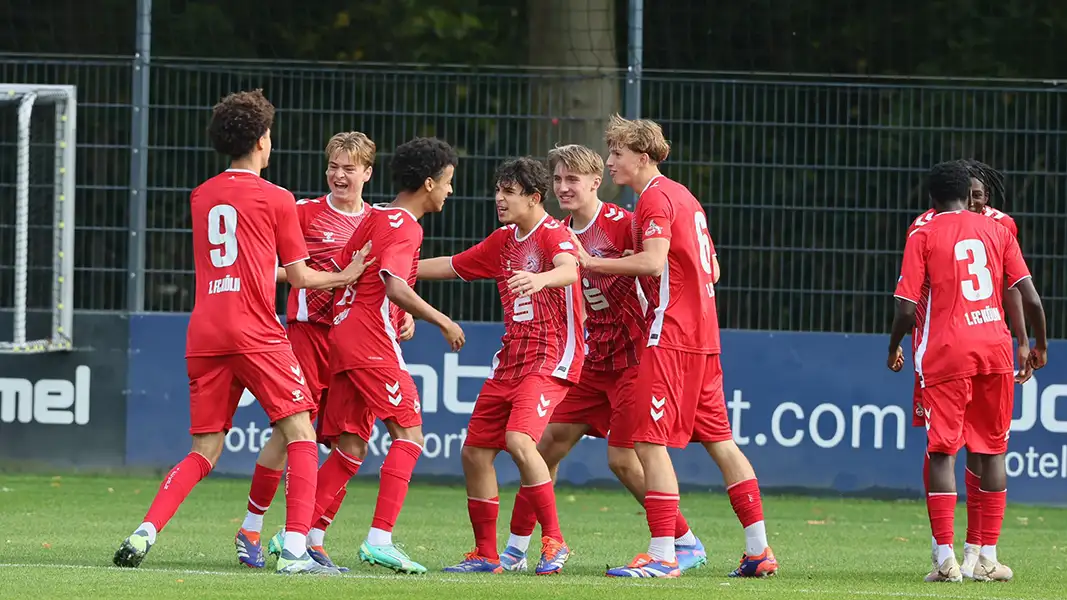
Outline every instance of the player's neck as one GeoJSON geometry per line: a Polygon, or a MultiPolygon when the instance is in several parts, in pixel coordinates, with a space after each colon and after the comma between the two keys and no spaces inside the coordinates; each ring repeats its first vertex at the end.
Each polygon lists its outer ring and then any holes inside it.
{"type": "Polygon", "coordinates": [[[403,208],[413,215],[416,219],[420,219],[424,216],[425,212],[421,198],[406,192],[401,192],[389,205],[397,208],[403,208]]]}
{"type": "Polygon", "coordinates": [[[948,203],[942,206],[935,205],[934,208],[937,213],[954,212],[959,212],[967,210],[967,206],[966,203],[961,202],[959,203],[948,203]]]}
{"type": "Polygon", "coordinates": [[[331,204],[334,208],[342,212],[354,214],[361,212],[364,207],[364,201],[361,196],[356,196],[355,198],[343,200],[339,200],[336,196],[332,195],[330,197],[331,204]]]}
{"type": "Polygon", "coordinates": [[[529,235],[532,230],[542,221],[545,215],[543,204],[539,204],[534,210],[531,210],[530,215],[520,221],[515,222],[519,238],[524,238],[529,235]]]}
{"type": "Polygon", "coordinates": [[[571,212],[571,227],[576,230],[582,230],[595,218],[600,208],[601,202],[598,197],[592,201],[587,203],[571,212]]]}
{"type": "Polygon", "coordinates": [[[657,166],[649,165],[648,167],[638,172],[633,181],[631,187],[638,196],[643,193],[651,181],[657,177],[662,176],[657,166]]]}
{"type": "Polygon", "coordinates": [[[260,163],[255,156],[250,155],[242,158],[233,160],[230,165],[229,169],[233,169],[249,171],[259,176],[262,170],[260,163]]]}

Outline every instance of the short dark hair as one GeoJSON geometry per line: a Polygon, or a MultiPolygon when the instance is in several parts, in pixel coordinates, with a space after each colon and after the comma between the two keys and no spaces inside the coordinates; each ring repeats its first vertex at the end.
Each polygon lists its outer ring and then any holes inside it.
{"type": "Polygon", "coordinates": [[[498,166],[494,175],[497,186],[511,184],[518,185],[522,190],[523,194],[529,196],[539,192],[542,201],[546,198],[551,182],[551,175],[543,162],[528,156],[508,160],[498,166]]]}
{"type": "Polygon", "coordinates": [[[458,156],[454,149],[446,142],[437,138],[417,137],[397,147],[391,160],[390,166],[392,181],[400,191],[412,192],[421,188],[427,178],[437,180],[449,165],[456,167],[458,163],[458,156]]]}
{"type": "Polygon", "coordinates": [[[1006,194],[1005,179],[1003,173],[988,165],[980,161],[973,159],[964,159],[962,162],[968,170],[970,177],[977,179],[983,184],[986,189],[987,198],[996,197],[999,205],[1005,200],[1006,194]]]}
{"type": "Polygon", "coordinates": [[[927,187],[929,195],[936,206],[943,206],[954,201],[961,201],[966,202],[970,196],[970,173],[966,166],[960,161],[946,161],[933,166],[927,175],[927,187]]]}
{"type": "Polygon", "coordinates": [[[212,119],[208,129],[209,138],[214,149],[220,153],[235,159],[247,156],[255,149],[257,141],[272,127],[276,109],[264,96],[261,89],[234,93],[223,98],[213,108],[212,119]]]}

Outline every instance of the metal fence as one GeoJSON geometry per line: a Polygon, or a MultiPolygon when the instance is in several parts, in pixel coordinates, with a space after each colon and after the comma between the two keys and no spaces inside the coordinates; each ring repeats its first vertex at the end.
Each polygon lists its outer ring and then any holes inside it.
{"type": "MultiPolygon", "coordinates": [[[[939,160],[973,155],[1008,172],[1009,202],[1002,208],[1018,219],[1022,244],[1050,313],[1065,306],[1067,279],[1056,260],[1067,251],[1067,220],[1055,201],[1067,179],[1067,153],[1063,150],[1066,103],[1057,86],[1038,82],[845,79],[691,73],[645,72],[641,115],[661,122],[674,146],[664,172],[688,184],[705,204],[724,273],[718,296],[723,327],[802,331],[881,332],[887,329],[906,226],[927,204],[920,191],[922,172],[939,160]]],[[[211,105],[229,91],[262,86],[278,108],[273,163],[264,175],[300,196],[319,196],[325,189],[321,148],[330,134],[353,128],[367,132],[379,145],[377,171],[367,190],[369,201],[389,199],[387,159],[394,146],[416,135],[435,135],[450,141],[462,153],[455,194],[444,213],[426,218],[424,257],[456,252],[480,240],[497,225],[490,200],[492,169],[503,158],[523,154],[541,156],[556,142],[598,143],[607,114],[618,109],[624,92],[623,74],[416,67],[398,67],[153,59],[147,151],[145,310],[190,311],[194,294],[187,200],[191,188],[224,166],[207,145],[204,133],[211,105]]],[[[0,80],[11,83],[65,83],[79,86],[76,307],[85,309],[128,309],[132,62],[128,59],[0,57],[0,80]]],[[[502,318],[494,285],[449,282],[419,285],[427,298],[458,319],[492,321],[502,318]]],[[[12,225],[5,217],[0,224],[0,283],[11,280],[6,236],[12,225]]],[[[13,188],[13,167],[0,166],[0,190],[13,188]]],[[[11,147],[7,118],[0,122],[0,150],[11,147]]],[[[0,306],[11,306],[10,286],[2,284],[0,306]]],[[[1052,319],[1053,333],[1063,338],[1067,323],[1052,319]]]]}

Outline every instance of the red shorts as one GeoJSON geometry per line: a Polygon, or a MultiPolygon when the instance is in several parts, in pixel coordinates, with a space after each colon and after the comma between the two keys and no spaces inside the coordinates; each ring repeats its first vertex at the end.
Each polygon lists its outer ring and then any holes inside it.
{"type": "Polygon", "coordinates": [[[571,383],[552,376],[540,375],[527,375],[520,379],[498,380],[490,379],[486,380],[478,396],[468,426],[468,430],[464,445],[474,447],[506,450],[506,433],[510,431],[524,433],[530,436],[535,442],[539,441],[554,411],[572,387],[571,383]]]}
{"type": "Polygon", "coordinates": [[[327,404],[323,420],[322,433],[325,441],[334,441],[343,433],[355,434],[365,441],[370,440],[375,420],[393,421],[402,428],[410,428],[422,425],[421,408],[417,389],[410,373],[396,365],[384,368],[354,369],[334,374],[329,386],[331,401],[327,404]]]}
{"type": "Polygon", "coordinates": [[[643,351],[635,391],[635,428],[634,441],[656,444],[676,448],[683,448],[691,442],[718,442],[732,439],[732,431],[728,419],[723,388],[723,377],[719,354],[698,354],[652,346],[643,351]]]}
{"type": "Polygon", "coordinates": [[[925,417],[921,403],[922,391],[919,375],[916,373],[914,377],[912,416],[912,427],[925,427],[926,422],[925,417]]]}
{"type": "Polygon", "coordinates": [[[190,385],[191,434],[226,432],[232,427],[232,419],[244,390],[250,390],[266,413],[272,425],[280,420],[298,413],[307,412],[314,418],[317,408],[298,363],[289,347],[267,352],[218,356],[187,357],[187,369],[190,385]]]}
{"type": "Polygon", "coordinates": [[[639,367],[635,365],[621,371],[592,371],[583,369],[579,383],[570,389],[551,416],[550,423],[563,423],[584,424],[589,426],[588,435],[600,438],[608,438],[609,447],[633,448],[633,438],[634,420],[633,416],[634,393],[639,367]]]}
{"type": "Polygon", "coordinates": [[[322,430],[328,386],[332,376],[329,363],[329,326],[317,323],[299,322],[291,322],[288,328],[288,336],[295,355],[302,369],[312,396],[318,403],[318,418],[316,422],[316,433],[320,442],[324,441],[322,430]]]}
{"type": "Polygon", "coordinates": [[[924,388],[921,399],[927,427],[928,452],[955,455],[965,444],[969,451],[981,454],[1002,454],[1006,452],[1014,398],[1014,378],[1012,373],[999,374],[987,374],[953,380],[924,388]]]}

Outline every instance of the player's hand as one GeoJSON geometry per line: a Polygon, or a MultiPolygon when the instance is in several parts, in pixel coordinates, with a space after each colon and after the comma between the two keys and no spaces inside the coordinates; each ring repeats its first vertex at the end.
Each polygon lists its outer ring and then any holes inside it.
{"type": "Polygon", "coordinates": [[[902,368],[904,364],[904,359],[902,350],[899,346],[889,353],[887,363],[887,367],[894,372],[899,372],[902,368]]]}
{"type": "Polygon", "coordinates": [[[372,257],[368,261],[367,257],[370,253],[372,244],[369,240],[361,249],[353,253],[351,262],[342,272],[348,280],[348,285],[354,282],[361,276],[368,266],[375,262],[376,257],[372,257]]]}
{"type": "Polygon", "coordinates": [[[399,341],[408,341],[413,338],[415,331],[415,324],[414,319],[411,314],[405,314],[400,326],[399,335],[399,341]]]}
{"type": "Polygon", "coordinates": [[[1047,347],[1040,347],[1036,346],[1029,351],[1028,363],[1032,370],[1039,370],[1047,364],[1047,347]]]}
{"type": "Polygon", "coordinates": [[[515,271],[513,275],[508,281],[509,289],[521,297],[527,297],[533,295],[545,287],[539,274],[535,274],[523,271],[515,271]]]}
{"type": "Polygon", "coordinates": [[[580,268],[587,268],[589,260],[593,257],[588,254],[583,245],[575,233],[571,232],[570,234],[572,243],[575,245],[578,255],[578,260],[580,268]]]}
{"type": "Polygon", "coordinates": [[[1033,371],[1032,367],[1029,363],[1030,347],[1027,344],[1023,345],[1019,345],[1017,352],[1017,364],[1021,367],[1015,374],[1015,383],[1022,384],[1031,379],[1033,371]]]}
{"type": "Polygon", "coordinates": [[[465,335],[461,327],[453,321],[449,320],[446,325],[441,328],[442,333],[449,345],[452,351],[458,352],[465,344],[465,335]]]}

